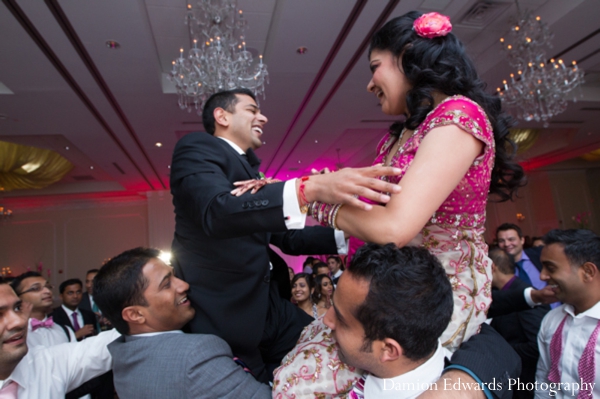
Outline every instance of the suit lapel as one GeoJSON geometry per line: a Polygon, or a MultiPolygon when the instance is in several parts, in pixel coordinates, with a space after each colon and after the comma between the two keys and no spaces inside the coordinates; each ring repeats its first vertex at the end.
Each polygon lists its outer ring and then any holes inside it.
{"type": "Polygon", "coordinates": [[[228,151],[235,156],[246,171],[251,179],[258,178],[258,168],[260,165],[260,159],[257,158],[256,155],[252,149],[247,150],[248,161],[241,155],[228,143],[222,139],[216,138],[222,148],[226,151],[228,151]],[[251,162],[255,164],[256,171],[251,165],[251,162]]]}

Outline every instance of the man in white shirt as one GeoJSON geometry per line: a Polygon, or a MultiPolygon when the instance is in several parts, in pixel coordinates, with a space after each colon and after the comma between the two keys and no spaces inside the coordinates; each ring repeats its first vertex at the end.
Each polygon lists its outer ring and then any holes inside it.
{"type": "Polygon", "coordinates": [[[342,274],[333,297],[333,305],[326,314],[323,322],[331,328],[338,344],[340,360],[367,372],[366,378],[354,386],[358,395],[364,394],[365,399],[395,398],[406,399],[415,397],[432,386],[441,375],[445,366],[445,358],[451,354],[442,347],[439,338],[449,323],[453,309],[452,290],[448,279],[438,260],[425,249],[412,247],[396,248],[392,243],[385,246],[369,244],[359,249],[353,258],[352,267],[342,274]]]}
{"type": "Polygon", "coordinates": [[[111,369],[111,357],[106,346],[120,335],[115,331],[110,331],[78,343],[67,343],[45,348],[38,347],[28,353],[27,340],[28,320],[32,305],[21,300],[7,283],[0,282],[0,395],[4,394],[21,399],[60,398],[73,389],[90,379],[106,372],[111,369]]]}
{"type": "Polygon", "coordinates": [[[542,268],[541,279],[554,289],[556,296],[564,304],[545,315],[538,337],[540,356],[538,363],[536,378],[537,385],[531,388],[536,390],[536,398],[554,397],[559,398],[573,397],[584,398],[600,398],[600,237],[588,230],[552,230],[543,237],[545,245],[541,255],[542,268]]]}
{"type": "Polygon", "coordinates": [[[113,258],[102,267],[94,282],[94,290],[97,302],[103,313],[123,335],[108,346],[114,357],[114,382],[118,395],[123,398],[167,399],[172,398],[223,398],[248,399],[271,398],[271,391],[268,386],[257,381],[233,360],[231,350],[225,341],[214,335],[198,334],[183,334],[181,328],[193,318],[195,312],[187,296],[189,285],[174,276],[173,269],[158,258],[159,251],[155,249],[137,248],[125,252],[113,258]]]}
{"type": "Polygon", "coordinates": [[[30,349],[39,346],[49,347],[58,344],[77,341],[73,330],[68,327],[59,325],[53,321],[52,316],[48,316],[52,310],[53,299],[52,294],[52,287],[49,283],[40,273],[29,271],[15,278],[11,283],[12,287],[21,300],[32,304],[31,314],[28,325],[27,345],[30,349]]]}

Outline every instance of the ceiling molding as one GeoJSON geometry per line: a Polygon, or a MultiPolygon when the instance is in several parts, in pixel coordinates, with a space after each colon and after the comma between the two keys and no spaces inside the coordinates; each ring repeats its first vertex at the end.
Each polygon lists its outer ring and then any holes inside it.
{"type": "MultiPolygon", "coordinates": [[[[368,46],[373,35],[385,23],[400,1],[401,0],[390,0],[370,29],[354,54],[319,106],[302,132],[284,159],[289,158],[294,150],[310,129],[319,117],[354,67],[368,46]]],[[[276,170],[273,175],[278,175],[285,163],[285,159],[276,170]]],[[[284,141],[281,141],[280,148],[284,141]]],[[[298,119],[295,117],[294,122],[298,119]]]]}
{"type": "MultiPolygon", "coordinates": [[[[321,82],[322,81],[350,32],[367,3],[367,0],[357,0],[351,12],[323,63],[304,98],[301,103],[277,148],[274,153],[275,154],[269,163],[266,167],[266,171],[270,169],[277,155],[295,127],[300,117],[304,112],[309,102],[312,98],[321,82]]],[[[277,169],[278,173],[285,162],[285,159],[277,169]]]]}
{"type": "Polygon", "coordinates": [[[35,27],[16,2],[16,0],[2,0],[4,4],[42,52],[85,106],[123,152],[138,171],[150,188],[155,189],[150,181],[135,161],[133,157],[127,150],[123,144],[112,130],[106,121],[64,65],[43,38],[41,34],[35,27]]]}
{"type": "Polygon", "coordinates": [[[56,0],[44,0],[47,6],[75,50],[93,78],[131,137],[143,155],[146,161],[150,166],[156,177],[162,186],[162,190],[166,188],[165,184],[139,139],[127,117],[96,66],[66,15],[56,0]]]}

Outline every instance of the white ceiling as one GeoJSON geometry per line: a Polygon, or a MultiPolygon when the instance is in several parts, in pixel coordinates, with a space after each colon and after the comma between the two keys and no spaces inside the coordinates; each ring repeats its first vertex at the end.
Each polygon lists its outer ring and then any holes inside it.
{"type": "MultiPolygon", "coordinates": [[[[180,110],[172,86],[164,79],[180,49],[191,46],[184,22],[186,0],[2,0],[0,7],[0,140],[52,149],[71,161],[76,167],[60,182],[43,190],[6,192],[4,201],[16,204],[33,196],[45,198],[124,195],[168,188],[170,156],[178,137],[190,131],[202,131],[200,116],[180,110]],[[105,47],[107,39],[120,42],[119,50],[105,47]]],[[[240,0],[238,4],[249,22],[247,45],[264,55],[271,79],[260,105],[269,122],[264,131],[265,144],[259,151],[265,173],[283,178],[306,174],[312,167],[361,166],[371,162],[376,144],[393,119],[381,113],[374,96],[365,89],[370,76],[365,48],[370,32],[389,19],[414,9],[441,12],[451,17],[456,35],[463,40],[491,92],[512,72],[500,51],[498,39],[505,34],[516,7],[513,0],[368,0],[240,0]],[[474,22],[461,19],[477,3],[495,7],[497,14],[478,15],[474,22]],[[300,45],[309,48],[303,56],[295,52],[300,45]],[[478,27],[472,23],[484,20],[478,27]]],[[[575,58],[587,74],[583,100],[569,106],[568,110],[554,119],[548,129],[543,130],[535,146],[520,158],[531,169],[570,159],[600,147],[600,0],[520,0],[521,7],[531,9],[549,24],[555,36],[550,56],[566,52],[560,56],[569,62],[575,58]]],[[[598,167],[597,163],[581,163],[581,167],[598,167]]],[[[519,127],[543,127],[534,122],[519,127]]]]}

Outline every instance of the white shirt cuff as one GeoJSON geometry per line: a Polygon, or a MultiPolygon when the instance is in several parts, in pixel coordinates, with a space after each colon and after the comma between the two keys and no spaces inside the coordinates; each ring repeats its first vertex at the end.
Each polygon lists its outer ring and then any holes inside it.
{"type": "Polygon", "coordinates": [[[283,196],[283,212],[285,220],[285,224],[288,230],[293,229],[304,229],[307,215],[301,212],[296,192],[296,179],[291,179],[293,180],[286,181],[284,185],[283,196]]]}
{"type": "Polygon", "coordinates": [[[343,255],[347,255],[348,253],[348,240],[345,239],[344,232],[336,229],[334,232],[335,239],[338,252],[338,254],[343,255]]]}
{"type": "Polygon", "coordinates": [[[526,301],[529,306],[533,308],[534,307],[537,305],[541,305],[540,304],[536,304],[533,300],[531,296],[532,287],[529,287],[524,290],[524,296],[526,301]]]}

